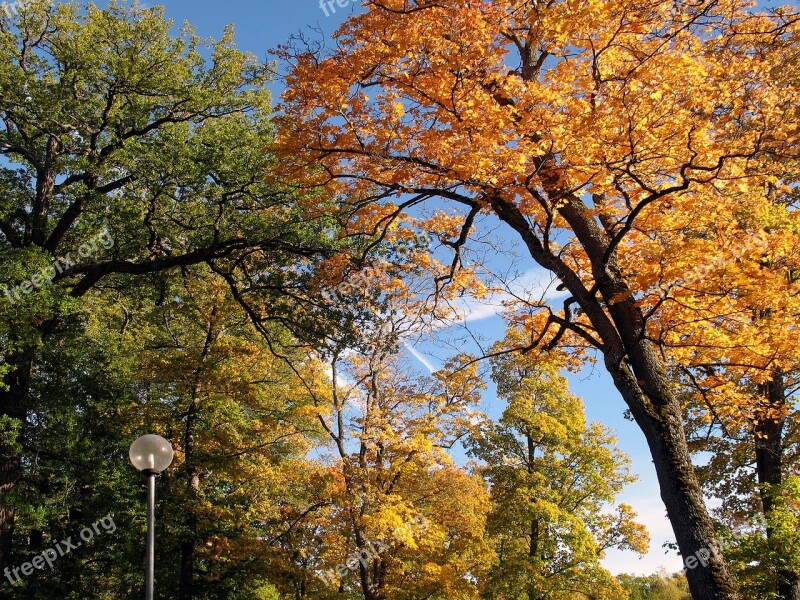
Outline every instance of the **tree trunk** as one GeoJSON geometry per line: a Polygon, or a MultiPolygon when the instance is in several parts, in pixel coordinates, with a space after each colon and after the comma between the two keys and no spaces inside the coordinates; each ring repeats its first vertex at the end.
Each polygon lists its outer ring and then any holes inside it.
{"type": "Polygon", "coordinates": [[[611,353],[605,353],[605,364],[647,441],[655,467],[661,494],[682,557],[686,566],[686,574],[692,596],[696,600],[733,600],[739,597],[734,581],[723,555],[692,463],[683,425],[683,411],[675,395],[664,364],[652,343],[644,337],[644,320],[632,297],[615,303],[611,296],[620,292],[618,287],[612,286],[603,293],[620,337],[625,355],[615,356],[611,353]]]}
{"type": "Polygon", "coordinates": [[[214,305],[211,311],[204,342],[200,356],[200,361],[195,371],[191,387],[191,403],[187,412],[187,419],[184,434],[184,462],[187,472],[187,498],[191,501],[187,511],[184,524],[187,534],[181,545],[181,561],[179,585],[179,600],[191,600],[194,596],[194,568],[198,534],[197,503],[200,491],[200,474],[196,460],[196,429],[200,416],[200,398],[202,386],[201,382],[205,367],[205,362],[217,337],[216,324],[216,317],[219,309],[214,305]]]}
{"type": "Polygon", "coordinates": [[[544,187],[551,198],[562,198],[558,211],[570,226],[591,262],[595,287],[588,290],[582,278],[539,238],[517,206],[499,197],[486,198],[498,217],[518,232],[534,260],[557,276],[573,297],[565,305],[565,314],[560,326],[569,326],[569,302],[577,303],[590,321],[595,333],[600,339],[593,343],[603,354],[606,368],[646,438],[655,467],[661,492],[682,558],[698,565],[686,572],[693,600],[739,600],[735,585],[724,558],[702,495],[686,441],[681,408],[673,392],[663,361],[646,335],[646,321],[630,292],[617,263],[608,232],[603,229],[580,198],[561,189],[558,171],[543,163],[540,172],[544,187]]]}
{"type": "Polygon", "coordinates": [[[641,393],[632,386],[637,382],[624,369],[613,369],[612,376],[618,389],[622,392],[634,418],[644,434],[653,459],[663,501],[682,557],[687,565],[686,574],[692,596],[696,600],[733,600],[739,597],[725,561],[692,464],[683,428],[681,407],[675,399],[649,406],[635,398],[641,393]]]}
{"type": "Polygon", "coordinates": [[[602,304],[581,285],[576,291],[580,296],[602,338],[605,365],[645,437],[653,459],[661,494],[681,554],[687,567],[686,574],[692,596],[696,600],[733,600],[739,597],[734,581],[726,563],[700,488],[686,440],[681,406],[674,393],[663,360],[646,336],[647,326],[645,318],[629,290],[610,245],[609,236],[589,214],[581,200],[573,197],[560,211],[573,228],[591,261],[595,282],[602,299],[602,304]]]}
{"type": "MultiPolygon", "coordinates": [[[[186,512],[185,527],[188,533],[181,544],[181,553],[179,591],[179,600],[191,600],[194,595],[194,568],[197,538],[197,521],[196,508],[193,502],[186,512]]],[[[187,485],[187,497],[194,501],[198,497],[200,486],[199,472],[195,463],[195,435],[196,425],[199,418],[199,399],[195,388],[193,398],[187,416],[187,420],[184,438],[185,462],[188,480],[187,485]]]]}
{"type": "MultiPolygon", "coordinates": [[[[371,565],[361,561],[359,563],[359,577],[364,600],[385,600],[383,588],[384,581],[383,578],[382,559],[378,556],[373,556],[371,565]]],[[[360,527],[356,527],[355,534],[357,548],[362,550],[368,547],[368,541],[360,527]]]]}
{"type": "MultiPolygon", "coordinates": [[[[774,510],[774,493],[782,483],[782,464],[783,442],[782,436],[786,417],[771,418],[767,416],[756,423],[754,440],[757,474],[763,513],[767,524],[766,532],[768,545],[772,547],[775,543],[773,529],[770,524],[772,511],[774,510]]],[[[800,600],[800,575],[793,569],[777,568],[775,574],[775,590],[781,600],[800,600]]],[[[771,380],[763,385],[761,391],[767,408],[781,413],[786,405],[784,376],[779,372],[775,372],[771,380]]],[[[776,555],[780,556],[780,548],[771,548],[776,551],[776,555]]]]}

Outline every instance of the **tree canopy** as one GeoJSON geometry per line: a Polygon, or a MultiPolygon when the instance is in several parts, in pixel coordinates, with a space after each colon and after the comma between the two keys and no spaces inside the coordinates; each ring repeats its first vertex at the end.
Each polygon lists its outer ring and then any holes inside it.
{"type": "Polygon", "coordinates": [[[588,598],[800,599],[800,561],[796,394],[800,381],[795,333],[800,312],[797,195],[800,105],[797,8],[764,8],[737,0],[659,2],[550,0],[369,0],[337,30],[332,47],[303,36],[276,50],[276,65],[239,50],[230,25],[216,41],[166,19],[164,8],[113,1],[108,6],[32,0],[0,13],[0,565],[0,598],[117,598],[141,595],[145,486],[126,460],[129,442],[143,433],[160,433],[175,447],[175,463],[159,477],[157,589],[165,598],[275,600],[289,598],[572,600],[588,598]],[[650,536],[620,494],[636,478],[609,427],[587,420],[582,400],[570,391],[566,374],[602,364],[647,442],[685,573],[613,576],[602,564],[608,549],[645,553],[650,536]],[[402,349],[450,324],[464,301],[477,302],[503,286],[513,238],[531,265],[550,273],[561,295],[505,294],[504,331],[479,351],[455,341],[440,368],[421,373],[402,349]],[[44,565],[50,549],[94,525],[94,539],[44,565]],[[269,88],[277,72],[285,72],[285,90],[274,114],[269,88]],[[499,230],[502,245],[484,235],[499,230]]]}
{"type": "MultiPolygon", "coordinates": [[[[740,1],[684,2],[427,2],[375,0],[341,27],[329,53],[296,41],[279,53],[291,65],[276,149],[286,157],[285,170],[307,185],[316,185],[353,199],[354,229],[386,229],[411,210],[434,200],[452,205],[450,213],[431,214],[426,225],[456,251],[445,281],[459,271],[463,247],[481,218],[497,218],[516,234],[534,262],[555,275],[570,295],[560,310],[526,298],[510,311],[527,320],[529,336],[520,348],[581,347],[597,352],[649,443],[664,500],[682,556],[709,550],[711,567],[687,573],[694,597],[735,598],[738,594],[692,467],[680,401],[683,385],[669,370],[711,363],[723,366],[712,375],[733,383],[744,374],[760,384],[792,364],[796,293],[796,215],[793,206],[797,144],[797,82],[793,66],[796,62],[797,12],[791,7],[764,12],[740,1]],[[319,165],[313,172],[297,170],[308,164],[319,165]]],[[[723,394],[716,409],[734,419],[746,418],[753,401],[745,395],[723,394]]]]}

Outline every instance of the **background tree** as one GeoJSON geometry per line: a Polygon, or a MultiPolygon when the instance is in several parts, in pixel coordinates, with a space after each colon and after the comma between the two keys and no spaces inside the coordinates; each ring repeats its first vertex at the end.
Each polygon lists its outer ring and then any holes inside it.
{"type": "MultiPolygon", "coordinates": [[[[608,548],[630,549],[642,553],[646,551],[649,538],[644,527],[635,522],[633,510],[625,504],[614,506],[615,498],[625,485],[635,479],[628,474],[626,457],[614,448],[615,440],[606,429],[597,423],[587,424],[581,400],[570,393],[565,378],[559,374],[564,361],[555,356],[499,354],[493,360],[493,380],[497,383],[498,396],[509,403],[498,423],[488,421],[474,431],[469,444],[471,454],[483,462],[478,470],[486,479],[491,490],[492,504],[488,532],[498,555],[482,594],[488,598],[569,599],[578,594],[594,598],[619,598],[623,594],[616,579],[599,564],[608,548]]],[[[513,347],[520,340],[508,340],[513,347]]]]}
{"type": "Polygon", "coordinates": [[[685,576],[681,573],[669,574],[662,572],[647,576],[619,575],[618,578],[624,590],[629,594],[630,600],[687,600],[691,598],[685,576]]]}
{"type": "Polygon", "coordinates": [[[395,340],[398,333],[389,322],[381,337],[376,339],[369,354],[335,353],[329,358],[329,386],[315,389],[318,420],[330,438],[331,455],[326,461],[336,473],[342,487],[329,514],[321,515],[318,550],[308,549],[309,568],[327,581],[313,597],[336,597],[340,594],[372,600],[388,598],[478,598],[475,579],[488,567],[492,553],[483,536],[489,497],[481,481],[456,465],[447,450],[469,430],[472,408],[478,400],[483,381],[477,376],[476,367],[464,368],[464,361],[456,360],[429,379],[405,370],[396,354],[395,340]]]}
{"type": "MultiPolygon", "coordinates": [[[[165,522],[174,526],[173,536],[177,551],[167,555],[179,557],[179,565],[164,565],[166,572],[179,572],[179,578],[164,577],[164,592],[180,598],[230,597],[252,592],[253,587],[268,580],[281,553],[277,542],[292,526],[286,515],[308,503],[313,511],[327,502],[313,496],[329,477],[325,471],[304,458],[323,434],[306,408],[311,401],[289,363],[271,353],[266,342],[231,297],[226,283],[206,269],[190,268],[162,305],[154,308],[147,319],[150,329],[145,346],[140,376],[147,385],[147,402],[135,407],[155,425],[166,422],[180,463],[169,474],[165,522]],[[297,486],[302,481],[314,483],[304,492],[297,486]]],[[[273,340],[282,336],[275,330],[273,340]]],[[[288,344],[290,334],[283,332],[288,344]]]]}
{"type": "MultiPolygon", "coordinates": [[[[771,572],[772,582],[758,592],[784,598],[800,598],[800,580],[791,546],[785,546],[771,523],[782,487],[796,469],[792,438],[796,419],[792,397],[797,386],[796,345],[784,334],[795,326],[798,256],[796,249],[797,219],[792,182],[796,180],[796,159],[783,155],[769,167],[776,174],[765,182],[764,188],[750,192],[760,203],[737,202],[733,217],[722,226],[717,216],[686,219],[679,231],[661,239],[698,260],[697,266],[681,278],[667,264],[658,267],[664,274],[655,285],[662,300],[651,306],[659,322],[658,339],[671,364],[671,375],[686,390],[681,399],[687,409],[691,450],[714,453],[708,468],[700,469],[701,481],[723,502],[724,510],[716,511],[727,527],[764,537],[765,546],[744,563],[732,553],[737,568],[755,569],[764,574],[771,572]]],[[[786,48],[794,43],[789,37],[772,42],[786,48]]],[[[749,596],[756,592],[745,585],[744,593],[749,596]]],[[[766,45],[755,52],[767,52],[766,45]]],[[[767,76],[778,76],[774,70],[767,76]]]]}
{"type": "Polygon", "coordinates": [[[18,565],[108,513],[113,516],[117,529],[56,562],[55,567],[26,578],[17,586],[3,585],[2,592],[9,598],[115,598],[139,595],[142,586],[141,567],[144,533],[143,482],[127,461],[126,450],[132,438],[151,430],[170,438],[176,450],[175,466],[163,475],[159,497],[160,547],[164,550],[157,574],[160,590],[174,598],[260,598],[281,581],[286,552],[282,543],[301,517],[329,503],[330,474],[305,458],[320,430],[305,407],[310,400],[287,361],[275,357],[230,296],[226,285],[209,271],[196,266],[167,281],[165,302],[153,306],[149,292],[139,295],[134,285],[123,294],[97,295],[76,313],[71,330],[61,332],[59,344],[45,348],[32,378],[33,404],[31,422],[22,439],[27,466],[19,488],[26,500],[18,505],[18,565]]]}
{"type": "MultiPolygon", "coordinates": [[[[764,396],[765,388],[745,379],[732,391],[723,389],[721,377],[714,386],[712,377],[693,377],[686,387],[706,401],[690,398],[687,402],[691,412],[689,419],[690,443],[692,450],[707,457],[698,472],[707,494],[720,500],[720,506],[714,510],[723,544],[730,557],[743,593],[752,596],[768,598],[793,598],[796,591],[793,574],[798,570],[798,547],[792,531],[797,517],[797,417],[795,408],[788,408],[795,384],[780,390],[787,395],[778,401],[785,406],[779,411],[768,411],[764,396]],[[715,407],[723,404],[717,397],[749,393],[753,401],[754,411],[748,420],[730,419],[716,412],[715,407]],[[765,481],[763,449],[770,448],[777,454],[776,459],[768,457],[770,463],[777,466],[777,473],[768,472],[771,482],[765,481]]],[[[780,381],[785,382],[788,374],[781,377],[780,381]]]]}

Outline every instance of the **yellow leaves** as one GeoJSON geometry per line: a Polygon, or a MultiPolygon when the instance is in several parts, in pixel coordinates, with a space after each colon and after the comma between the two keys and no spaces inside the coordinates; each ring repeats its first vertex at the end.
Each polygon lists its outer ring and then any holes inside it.
{"type": "Polygon", "coordinates": [[[350,259],[346,253],[336,253],[331,256],[320,263],[316,272],[316,276],[319,282],[326,285],[332,285],[340,282],[346,270],[350,265],[350,259]]]}
{"type": "Polygon", "coordinates": [[[456,423],[473,388],[482,383],[465,356],[445,366],[451,375],[428,379],[407,376],[392,359],[376,348],[375,353],[336,358],[330,371],[348,380],[339,386],[357,390],[347,405],[330,403],[334,425],[329,433],[335,458],[331,460],[332,474],[341,485],[334,509],[315,521],[315,530],[324,532],[323,569],[342,563],[354,553],[350,540],[353,530],[376,551],[371,561],[383,561],[387,597],[402,594],[428,595],[433,588],[452,597],[474,597],[475,587],[466,577],[483,571],[478,558],[492,557],[483,535],[489,498],[481,481],[458,467],[440,446],[447,446],[449,437],[463,435],[463,425],[456,423]]]}
{"type": "MultiPolygon", "coordinates": [[[[583,171],[584,175],[564,180],[581,182],[609,153],[611,139],[616,145],[633,141],[629,154],[658,157],[662,168],[641,161],[639,180],[649,183],[664,173],[665,159],[674,172],[689,154],[687,141],[691,130],[693,149],[711,150],[718,143],[696,126],[704,97],[720,98],[720,83],[713,79],[715,54],[702,52],[703,42],[688,32],[677,33],[674,47],[656,44],[646,33],[675,26],[673,14],[648,6],[565,2],[531,12],[527,17],[505,2],[478,7],[449,4],[402,15],[376,7],[348,22],[343,29],[340,53],[321,63],[322,70],[334,80],[356,86],[364,64],[381,65],[377,76],[384,101],[378,114],[366,105],[366,97],[359,108],[352,104],[348,127],[325,129],[339,140],[334,145],[361,153],[360,143],[374,135],[374,145],[367,143],[370,156],[409,155],[439,169],[414,169],[404,162],[359,159],[349,164],[355,169],[371,169],[370,180],[395,183],[415,178],[420,184],[473,181],[492,186],[520,184],[532,170],[523,157],[534,156],[533,145],[540,145],[559,154],[564,165],[583,171]],[[598,57],[602,86],[597,91],[589,53],[577,52],[575,60],[549,62],[544,81],[525,81],[506,67],[506,55],[513,47],[502,34],[505,22],[512,28],[529,25],[531,35],[543,45],[571,43],[573,52],[583,44],[604,50],[598,57]],[[422,112],[396,130],[410,103],[420,104],[422,112]],[[356,143],[351,134],[356,130],[370,134],[356,143]]],[[[331,99],[343,96],[341,87],[309,86],[310,72],[295,72],[285,98],[297,118],[311,107],[332,106],[331,99]]],[[[319,159],[335,172],[346,166],[338,152],[319,159]]],[[[322,114],[309,122],[308,134],[315,137],[320,128],[322,114]]]]}
{"type": "Polygon", "coordinates": [[[360,207],[354,218],[348,224],[348,230],[344,233],[349,234],[358,234],[368,232],[374,234],[382,229],[381,225],[394,213],[396,212],[397,208],[392,202],[382,204],[371,203],[360,207]]]}
{"type": "Polygon", "coordinates": [[[463,214],[451,214],[443,211],[439,211],[433,216],[421,222],[421,226],[425,229],[436,233],[447,238],[457,238],[460,233],[463,222],[463,214]]]}
{"type": "Polygon", "coordinates": [[[405,506],[393,507],[391,498],[386,498],[380,503],[377,514],[365,517],[364,524],[376,539],[386,539],[403,546],[410,550],[417,550],[417,538],[421,533],[417,520],[417,516],[405,506]]]}
{"type": "Polygon", "coordinates": [[[310,417],[315,418],[319,416],[329,416],[332,411],[330,407],[322,405],[323,406],[304,405],[295,410],[293,414],[295,418],[310,417]]]}

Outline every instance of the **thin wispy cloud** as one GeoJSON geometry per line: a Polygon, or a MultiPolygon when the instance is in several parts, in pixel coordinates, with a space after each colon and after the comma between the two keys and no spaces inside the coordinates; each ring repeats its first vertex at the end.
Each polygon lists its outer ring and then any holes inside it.
{"type": "Polygon", "coordinates": [[[419,362],[431,373],[433,373],[439,369],[433,365],[430,360],[414,348],[410,343],[404,342],[403,346],[407,352],[419,362]]]}
{"type": "Polygon", "coordinates": [[[549,302],[563,297],[568,293],[557,289],[558,282],[548,270],[539,267],[526,271],[517,277],[500,285],[493,286],[498,290],[482,299],[469,297],[461,298],[450,303],[457,314],[452,323],[470,323],[497,316],[502,316],[509,304],[518,301],[534,303],[544,301],[549,302]]]}

